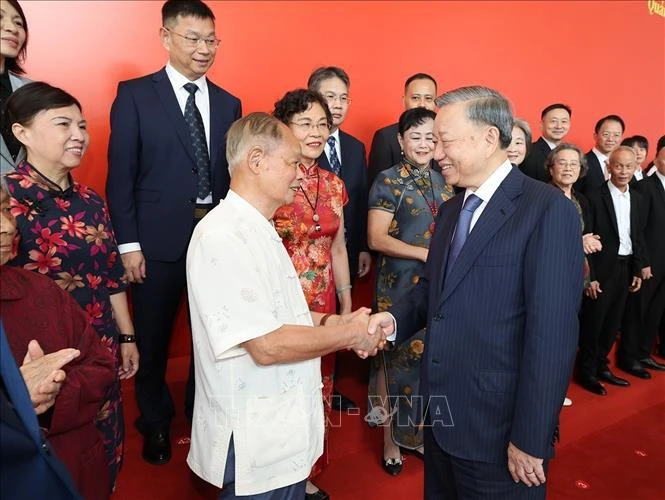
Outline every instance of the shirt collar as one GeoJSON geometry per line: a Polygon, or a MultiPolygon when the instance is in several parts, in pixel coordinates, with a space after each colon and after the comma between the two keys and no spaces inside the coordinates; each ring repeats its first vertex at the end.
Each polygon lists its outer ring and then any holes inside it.
{"type": "Polygon", "coordinates": [[[185,84],[190,83],[196,84],[199,89],[202,93],[207,93],[207,82],[205,74],[196,80],[192,81],[190,80],[175,69],[170,62],[166,64],[165,70],[170,81],[173,87],[176,91],[183,88],[185,84]]]}
{"type": "Polygon", "coordinates": [[[334,137],[336,141],[336,146],[339,146],[340,142],[340,131],[338,127],[335,131],[330,133],[329,136],[330,137],[334,137]]]}
{"type": "Polygon", "coordinates": [[[661,174],[658,170],[655,170],[654,173],[660,180],[665,186],[665,175],[661,174]]]}
{"type": "Polygon", "coordinates": [[[599,160],[601,164],[601,166],[604,166],[606,161],[608,160],[608,156],[599,151],[595,146],[592,150],[599,160]]]}
{"type": "Polygon", "coordinates": [[[542,138],[547,144],[552,151],[557,145],[554,143],[545,138],[546,137],[541,136],[542,138]]]}
{"type": "Polygon", "coordinates": [[[610,193],[616,196],[622,196],[624,197],[629,196],[630,186],[626,186],[626,190],[625,192],[621,192],[611,181],[612,180],[608,180],[607,183],[610,193]]]}
{"type": "Polygon", "coordinates": [[[484,202],[488,202],[500,185],[511,172],[513,169],[512,165],[508,159],[506,159],[483,183],[478,189],[474,192],[469,189],[466,189],[464,201],[472,194],[474,194],[480,198],[484,202]]]}

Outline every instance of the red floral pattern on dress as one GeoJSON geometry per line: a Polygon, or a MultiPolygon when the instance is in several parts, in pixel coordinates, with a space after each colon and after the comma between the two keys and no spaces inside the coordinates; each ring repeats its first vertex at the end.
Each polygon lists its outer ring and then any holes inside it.
{"type": "MultiPolygon", "coordinates": [[[[17,222],[16,258],[9,263],[50,277],[63,289],[70,293],[86,312],[104,346],[119,360],[118,332],[111,308],[110,295],[124,290],[126,286],[121,280],[124,270],[118,256],[117,247],[107,208],[101,197],[92,189],[72,180],[71,190],[59,191],[47,184],[29,163],[24,162],[6,177],[10,196],[10,209],[17,222]]],[[[122,463],[122,443],[124,432],[119,379],[115,381],[107,395],[97,417],[97,425],[104,436],[105,451],[108,459],[112,486],[122,463]]]]}

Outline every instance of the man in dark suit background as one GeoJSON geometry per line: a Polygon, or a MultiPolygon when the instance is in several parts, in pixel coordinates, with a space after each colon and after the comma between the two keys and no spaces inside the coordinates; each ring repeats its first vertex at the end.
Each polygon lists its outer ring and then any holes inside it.
{"type": "Polygon", "coordinates": [[[32,359],[24,359],[20,371],[13,356],[3,325],[0,320],[0,455],[2,466],[0,470],[0,496],[4,499],[24,498],[29,499],[48,498],[56,500],[72,500],[82,498],[75,488],[69,472],[53,453],[40,428],[36,415],[44,413],[52,407],[66,377],[62,368],[81,354],[78,350],[69,348],[44,355],[36,341],[31,342],[27,350],[32,359]]]}
{"type": "Polygon", "coordinates": [[[665,135],[658,140],[655,160],[656,172],[634,185],[634,189],[643,195],[645,204],[644,215],[644,232],[647,256],[646,261],[649,265],[642,273],[643,280],[641,289],[637,294],[632,313],[625,322],[618,354],[621,361],[620,368],[629,368],[639,365],[647,369],[661,371],[665,370],[665,364],[659,363],[650,356],[658,331],[659,326],[665,316],[665,230],[665,158],[665,135]]]}
{"type": "MultiPolygon", "coordinates": [[[[643,234],[643,199],[640,193],[628,187],[636,167],[634,150],[625,146],[620,146],[610,153],[608,168],[611,178],[598,189],[588,194],[589,210],[585,223],[585,231],[598,235],[602,243],[602,250],[588,255],[591,284],[586,288],[582,310],[577,375],[580,385],[589,391],[598,395],[606,395],[606,390],[600,380],[613,385],[628,387],[629,381],[616,376],[609,368],[607,358],[621,325],[621,321],[628,294],[637,292],[641,288],[642,268],[648,265],[645,258],[643,234]]],[[[650,378],[649,373],[638,363],[628,365],[626,360],[619,360],[623,369],[640,378],[650,378]]]]}
{"type": "MultiPolygon", "coordinates": [[[[143,458],[151,464],[167,463],[171,456],[169,426],[174,413],[173,403],[165,379],[169,343],[175,318],[185,287],[185,266],[187,246],[195,224],[227,193],[229,181],[225,152],[225,135],[232,122],[241,117],[241,105],[239,100],[207,79],[205,75],[213,63],[219,43],[215,31],[214,14],[203,2],[170,0],[162,6],[161,42],[170,56],[167,66],[156,73],[119,84],[117,96],[112,106],[107,195],[110,212],[127,278],[132,284],[133,313],[142,365],[135,379],[136,395],[140,415],[135,424],[144,435],[143,458]]],[[[185,412],[191,420],[194,395],[192,364],[185,401],[185,412]]]]}
{"type": "Polygon", "coordinates": [[[427,409],[425,433],[425,497],[429,499],[484,498],[545,498],[545,483],[548,459],[552,456],[559,414],[572,368],[578,336],[578,309],[583,286],[583,255],[579,215],[568,199],[549,185],[530,179],[508,162],[506,151],[511,139],[513,119],[508,101],[497,92],[483,87],[467,87],[447,92],[436,101],[440,108],[434,126],[438,141],[434,155],[447,182],[467,189],[442,205],[431,246],[424,276],[399,305],[370,319],[370,332],[380,326],[387,335],[396,332],[396,342],[408,341],[408,335],[427,325],[421,377],[421,394],[427,409]]]}
{"type": "MultiPolygon", "coordinates": [[[[344,208],[345,233],[351,283],[346,284],[342,283],[336,285],[339,291],[342,287],[352,286],[355,277],[362,277],[370,273],[371,259],[367,244],[367,198],[368,194],[366,154],[364,144],[354,137],[340,129],[348,112],[350,100],[349,96],[350,82],[349,76],[342,68],[330,66],[316,69],[308,78],[308,88],[322,94],[329,106],[333,119],[329,137],[319,161],[321,167],[336,174],[344,181],[348,196],[348,202],[344,208]]],[[[355,403],[335,390],[332,407],[337,410],[348,410],[356,408],[355,403]]]]}
{"type": "MultiPolygon", "coordinates": [[[[371,188],[375,178],[380,172],[393,166],[401,161],[401,149],[397,140],[398,130],[398,124],[394,123],[376,131],[373,137],[369,155],[368,168],[368,188],[371,188]]],[[[433,77],[424,73],[417,73],[406,79],[404,90],[403,102],[405,111],[419,106],[431,110],[435,110],[435,100],[437,93],[437,83],[433,77]]]]}
{"type": "Polygon", "coordinates": [[[588,167],[587,174],[576,182],[574,186],[575,190],[584,194],[591,192],[601,187],[609,178],[609,173],[607,167],[609,156],[621,143],[625,128],[625,124],[622,118],[617,115],[608,115],[598,120],[594,128],[594,136],[595,145],[585,156],[588,167]]]}
{"type": "Polygon", "coordinates": [[[541,127],[542,135],[538,140],[532,143],[527,156],[521,166],[523,173],[537,180],[545,182],[549,182],[548,174],[545,165],[547,157],[552,150],[563,141],[570,129],[572,111],[570,107],[565,104],[559,103],[549,105],[542,110],[541,115],[541,127]]]}

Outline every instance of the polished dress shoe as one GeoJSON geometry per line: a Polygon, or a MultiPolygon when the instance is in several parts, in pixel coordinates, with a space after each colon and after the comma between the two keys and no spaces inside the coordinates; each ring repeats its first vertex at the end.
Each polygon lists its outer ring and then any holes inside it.
{"type": "Polygon", "coordinates": [[[578,382],[582,387],[588,391],[601,396],[605,396],[607,393],[606,389],[603,386],[596,378],[590,377],[588,378],[580,378],[578,382]]]}
{"type": "Polygon", "coordinates": [[[329,500],[329,495],[324,491],[320,489],[319,489],[314,493],[305,493],[305,496],[306,500],[329,500]]]}
{"type": "Polygon", "coordinates": [[[652,358],[649,357],[642,359],[639,361],[641,365],[645,368],[660,371],[665,371],[665,364],[663,364],[659,363],[652,358]]]}
{"type": "Polygon", "coordinates": [[[157,430],[159,431],[146,432],[144,435],[144,442],[142,450],[142,456],[145,461],[154,465],[160,465],[165,464],[171,460],[171,447],[168,430],[157,430]]]}
{"type": "Polygon", "coordinates": [[[383,459],[383,468],[386,473],[393,476],[397,476],[402,471],[403,465],[403,457],[395,458],[383,459]]]}
{"type": "Polygon", "coordinates": [[[336,391],[334,391],[332,397],[331,406],[333,410],[338,411],[342,411],[357,410],[358,408],[356,404],[353,401],[336,391]]]}
{"type": "Polygon", "coordinates": [[[636,377],[644,379],[650,379],[651,375],[644,367],[640,362],[631,362],[627,363],[618,363],[618,367],[622,370],[636,377]]]}
{"type": "Polygon", "coordinates": [[[612,373],[609,369],[599,372],[598,377],[602,380],[610,384],[623,387],[627,387],[631,385],[628,380],[618,377],[612,373]]]}

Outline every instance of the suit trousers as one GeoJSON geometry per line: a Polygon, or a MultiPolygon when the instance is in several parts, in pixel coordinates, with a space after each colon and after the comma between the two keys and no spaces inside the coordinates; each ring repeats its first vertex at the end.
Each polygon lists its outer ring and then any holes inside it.
{"type": "MultiPolygon", "coordinates": [[[[643,312],[642,319],[638,333],[637,348],[635,352],[637,360],[646,358],[650,355],[657,336],[665,321],[665,278],[662,274],[644,282],[641,291],[643,303],[643,312]]],[[[665,353],[665,337],[662,337],[661,344],[661,352],[665,353]]]]}
{"type": "MultiPolygon", "coordinates": [[[[490,463],[467,460],[452,456],[440,448],[434,437],[431,426],[426,426],[424,430],[425,470],[425,490],[424,499],[429,500],[535,500],[546,498],[546,485],[528,488],[524,483],[515,483],[509,472],[507,463],[490,463]]],[[[544,470],[547,475],[548,459],[544,463],[544,470]]]]}
{"type": "MultiPolygon", "coordinates": [[[[135,393],[140,415],[137,421],[137,426],[141,432],[156,430],[168,427],[175,413],[173,402],[166,380],[166,373],[171,337],[178,308],[186,290],[186,251],[176,262],[166,262],[146,259],[146,278],[143,284],[132,285],[132,302],[135,327],[140,358],[140,368],[135,377],[135,393]]],[[[194,358],[192,354],[190,361],[188,378],[186,386],[184,408],[186,417],[192,420],[194,397],[194,358]]],[[[200,219],[194,219],[193,229],[200,219]]]]}
{"type": "Polygon", "coordinates": [[[607,280],[600,283],[601,292],[596,300],[585,297],[583,303],[579,345],[578,364],[580,375],[585,378],[597,377],[598,373],[607,369],[608,361],[607,357],[616,338],[617,333],[620,328],[630,285],[632,280],[631,271],[631,258],[617,257],[613,269],[607,280]]]}
{"type": "Polygon", "coordinates": [[[223,481],[223,487],[218,500],[240,499],[245,500],[299,500],[305,498],[305,494],[306,480],[284,487],[258,494],[238,496],[235,491],[235,453],[233,435],[230,441],[223,481]]]}

